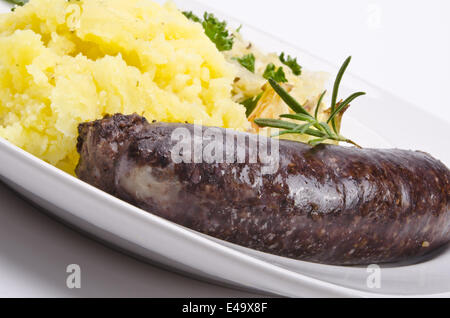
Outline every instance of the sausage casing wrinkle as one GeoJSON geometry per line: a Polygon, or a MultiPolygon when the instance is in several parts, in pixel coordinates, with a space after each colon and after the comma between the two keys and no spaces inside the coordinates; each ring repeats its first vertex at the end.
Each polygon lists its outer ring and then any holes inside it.
{"type": "Polygon", "coordinates": [[[79,128],[78,149],[81,156],[76,172],[80,179],[136,206],[181,225],[219,239],[268,253],[300,260],[329,264],[348,265],[396,262],[423,255],[450,242],[450,171],[446,166],[426,153],[400,150],[357,149],[331,145],[322,145],[314,148],[305,144],[281,140],[279,146],[280,160],[278,170],[272,174],[261,175],[261,163],[174,163],[170,154],[175,143],[171,138],[173,131],[180,127],[193,131],[193,125],[150,123],[138,115],[114,115],[95,122],[81,124],[79,128]]]}

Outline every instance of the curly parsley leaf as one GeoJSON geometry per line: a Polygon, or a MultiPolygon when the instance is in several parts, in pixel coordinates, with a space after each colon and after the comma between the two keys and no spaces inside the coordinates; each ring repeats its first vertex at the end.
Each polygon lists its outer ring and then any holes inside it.
{"type": "Polygon", "coordinates": [[[271,64],[268,64],[264,72],[263,77],[266,79],[272,79],[279,83],[284,83],[288,82],[284,71],[282,67],[279,67],[277,70],[276,67],[273,63],[269,63],[271,64]]]}
{"type": "Polygon", "coordinates": [[[255,72],[255,62],[256,60],[254,54],[248,54],[246,55],[245,55],[241,58],[232,58],[235,60],[239,62],[242,66],[248,70],[253,73],[255,72]]]}
{"type": "Polygon", "coordinates": [[[191,11],[183,11],[182,13],[189,19],[195,22],[202,23],[202,20],[191,11]]]}
{"type": "Polygon", "coordinates": [[[234,43],[234,39],[233,35],[228,32],[227,27],[227,23],[224,21],[219,21],[213,14],[205,12],[204,16],[204,20],[202,24],[206,34],[211,40],[215,44],[219,51],[228,51],[232,49],[234,43]]]}
{"type": "Polygon", "coordinates": [[[294,74],[298,76],[301,75],[302,71],[302,67],[298,64],[296,57],[295,59],[288,55],[286,59],[285,54],[286,53],[281,53],[281,55],[279,57],[280,61],[291,69],[294,74]]]}
{"type": "Polygon", "coordinates": [[[260,93],[259,95],[252,97],[251,97],[247,99],[240,103],[246,108],[246,115],[248,118],[252,114],[256,107],[263,94],[264,93],[260,93]]]}
{"type": "Polygon", "coordinates": [[[219,51],[228,51],[232,49],[234,42],[234,36],[228,31],[226,22],[218,20],[213,14],[206,12],[204,13],[203,20],[197,16],[191,11],[184,11],[183,14],[189,19],[195,22],[201,23],[204,29],[205,33],[209,38],[216,46],[219,51]]]}

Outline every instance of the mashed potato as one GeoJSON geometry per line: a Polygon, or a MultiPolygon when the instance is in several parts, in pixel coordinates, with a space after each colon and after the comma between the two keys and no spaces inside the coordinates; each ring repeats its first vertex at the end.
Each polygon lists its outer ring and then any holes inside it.
{"type": "Polygon", "coordinates": [[[28,4],[0,17],[0,135],[23,149],[72,174],[79,158],[76,152],[77,127],[79,123],[102,118],[105,114],[120,113],[128,114],[136,112],[151,120],[170,122],[200,121],[205,125],[247,130],[250,126],[245,114],[245,108],[232,100],[232,87],[237,71],[217,49],[204,33],[201,25],[190,21],[170,3],[163,6],[148,0],[87,0],[83,1],[51,0],[31,0],[28,4]]]}
{"type": "MultiPolygon", "coordinates": [[[[163,6],[150,0],[31,0],[28,4],[0,17],[0,136],[38,157],[73,175],[79,159],[76,149],[77,128],[80,123],[103,118],[107,114],[121,113],[125,114],[138,113],[150,121],[199,123],[204,125],[245,130],[266,135],[278,131],[271,129],[261,129],[246,118],[246,109],[238,102],[263,94],[250,118],[276,118],[291,111],[267,84],[263,75],[267,65],[272,64],[284,70],[290,93],[312,113],[328,79],[328,74],[303,70],[301,76],[296,75],[281,62],[277,54],[266,54],[244,39],[239,32],[234,32],[232,50],[219,52],[214,43],[207,37],[201,24],[188,19],[170,2],[163,6]],[[236,59],[252,53],[256,60],[254,73],[243,67],[236,59]]],[[[306,143],[315,137],[295,134],[281,137],[306,143]]],[[[319,119],[328,118],[324,104],[320,104],[319,119]]]]}

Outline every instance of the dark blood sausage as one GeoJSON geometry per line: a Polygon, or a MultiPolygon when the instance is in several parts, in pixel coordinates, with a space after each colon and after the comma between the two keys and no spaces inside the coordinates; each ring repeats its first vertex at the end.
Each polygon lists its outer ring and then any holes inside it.
{"type": "MultiPolygon", "coordinates": [[[[324,145],[313,148],[305,144],[281,140],[279,169],[273,174],[261,175],[261,163],[174,163],[171,154],[174,143],[171,138],[173,131],[181,126],[193,132],[193,126],[189,125],[149,123],[137,115],[117,115],[79,126],[78,150],[81,156],[76,172],[79,178],[94,186],[145,210],[186,227],[217,238],[261,251],[295,259],[328,264],[350,265],[395,262],[423,255],[450,242],[450,172],[446,166],[425,153],[408,151],[360,149],[329,145],[324,145]]],[[[237,136],[242,133],[232,132],[237,136]]]]}

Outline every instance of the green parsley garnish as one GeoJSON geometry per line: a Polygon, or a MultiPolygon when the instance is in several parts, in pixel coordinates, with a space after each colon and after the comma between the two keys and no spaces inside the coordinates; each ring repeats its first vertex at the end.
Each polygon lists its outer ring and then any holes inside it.
{"type": "Polygon", "coordinates": [[[214,15],[209,13],[204,13],[204,22],[202,23],[205,30],[206,35],[215,43],[219,51],[228,51],[232,49],[234,42],[234,38],[229,32],[226,27],[227,23],[224,21],[220,22],[214,15]]]}
{"type": "Polygon", "coordinates": [[[201,23],[204,29],[205,33],[216,46],[219,51],[228,51],[232,49],[234,42],[234,38],[232,34],[227,30],[227,23],[224,21],[219,21],[213,14],[205,12],[203,18],[203,20],[191,12],[186,12],[186,11],[182,13],[189,19],[195,22],[201,23]]]}
{"type": "Polygon", "coordinates": [[[232,58],[235,60],[239,62],[242,66],[248,70],[253,73],[255,72],[255,62],[256,60],[254,54],[248,54],[246,55],[245,55],[241,58],[236,58],[238,57],[232,58]]]}
{"type": "Polygon", "coordinates": [[[307,135],[317,137],[308,143],[315,146],[329,140],[349,143],[359,147],[355,142],[341,135],[337,127],[336,120],[341,117],[352,101],[366,93],[361,92],[355,93],[346,99],[340,102],[336,102],[340,84],[343,76],[351,60],[350,56],[344,63],[337,75],[334,86],[332,97],[332,102],[330,111],[330,115],[326,122],[319,121],[318,116],[318,110],[327,91],[322,93],[317,104],[314,115],[311,114],[273,79],[269,79],[269,83],[275,91],[289,107],[293,110],[294,114],[286,114],[279,116],[281,118],[300,121],[304,123],[296,123],[280,119],[257,119],[253,122],[262,127],[269,127],[283,129],[277,136],[293,134],[307,135]]]}
{"type": "Polygon", "coordinates": [[[201,19],[197,16],[191,11],[187,12],[189,11],[183,11],[182,13],[189,19],[195,22],[202,23],[201,19]]]}
{"type": "Polygon", "coordinates": [[[296,57],[295,59],[288,55],[286,59],[285,54],[286,53],[282,53],[279,57],[280,61],[291,69],[294,74],[294,75],[298,76],[301,75],[302,71],[302,67],[298,64],[296,57]]]}
{"type": "Polygon", "coordinates": [[[21,6],[25,5],[28,1],[29,0],[6,0],[6,1],[16,5],[21,6]]]}
{"type": "Polygon", "coordinates": [[[287,81],[286,76],[282,67],[279,67],[277,70],[276,67],[273,63],[270,63],[266,68],[264,72],[263,77],[266,79],[272,79],[279,83],[284,83],[288,82],[288,79],[287,81]]]}

